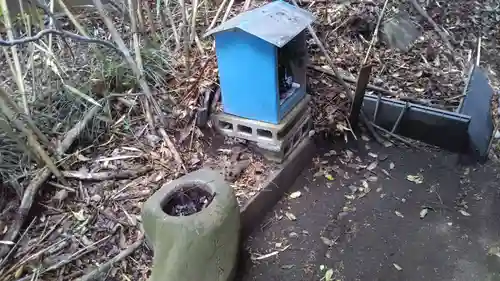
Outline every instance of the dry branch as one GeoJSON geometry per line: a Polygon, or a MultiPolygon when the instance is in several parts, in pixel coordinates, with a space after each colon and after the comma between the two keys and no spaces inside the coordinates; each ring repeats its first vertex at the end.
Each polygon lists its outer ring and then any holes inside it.
{"type": "MultiPolygon", "coordinates": [[[[13,75],[15,79],[16,84],[20,93],[22,97],[23,107],[25,114],[29,116],[30,114],[29,108],[27,100],[23,78],[23,74],[21,69],[20,62],[16,45],[11,45],[12,58],[14,63],[14,68],[13,75]]],[[[7,33],[7,37],[9,40],[13,40],[14,36],[13,34],[11,20],[11,16],[9,13],[9,9],[7,5],[7,0],[1,0],[0,5],[1,10],[3,15],[3,23],[5,26],[7,33]]]]}
{"type": "MultiPolygon", "coordinates": [[[[7,233],[5,234],[3,239],[9,241],[14,241],[17,237],[21,228],[25,221],[33,203],[35,197],[39,189],[51,175],[51,171],[44,167],[33,179],[25,190],[19,209],[17,216],[14,222],[7,233]]],[[[71,145],[83,130],[87,124],[101,108],[96,106],[87,112],[83,119],[79,122],[68,132],[56,151],[64,153],[71,145]]],[[[4,257],[9,250],[9,245],[5,245],[0,248],[0,258],[4,257]]]]}
{"type": "Polygon", "coordinates": [[[83,281],[100,280],[101,274],[105,273],[116,263],[121,261],[132,254],[132,253],[142,245],[144,241],[144,236],[143,236],[139,238],[139,240],[129,246],[124,250],[122,251],[117,255],[91,272],[83,276],[79,281],[83,281]]]}
{"type": "Polygon", "coordinates": [[[120,50],[116,46],[111,43],[107,41],[87,37],[75,34],[71,32],[63,30],[46,29],[39,32],[35,35],[31,37],[23,37],[22,39],[4,40],[0,40],[0,46],[3,46],[7,47],[24,44],[32,42],[39,41],[43,37],[48,35],[53,34],[60,36],[65,36],[78,41],[82,42],[98,44],[103,45],[112,49],[116,51],[121,54],[120,50]]]}
{"type": "Polygon", "coordinates": [[[35,155],[39,156],[48,169],[60,180],[64,183],[64,179],[62,175],[44,148],[40,143],[34,133],[30,128],[26,127],[24,123],[17,118],[17,114],[10,109],[7,105],[8,102],[3,99],[4,97],[8,97],[7,93],[0,87],[0,100],[3,102],[0,102],[0,110],[8,120],[10,122],[14,125],[16,129],[23,133],[26,138],[30,148],[35,155]]]}
{"type": "Polygon", "coordinates": [[[378,18],[378,20],[373,34],[371,39],[370,44],[364,59],[362,65],[365,65],[368,59],[372,48],[378,35],[379,27],[380,29],[380,24],[383,18],[389,0],[385,0],[382,10],[378,18]]]}
{"type": "Polygon", "coordinates": [[[152,170],[152,167],[143,167],[143,168],[131,170],[112,171],[104,172],[99,172],[91,173],[79,171],[62,171],[63,176],[67,178],[77,179],[82,180],[90,180],[97,181],[112,180],[110,179],[116,180],[136,178],[152,170]]]}
{"type": "Polygon", "coordinates": [[[166,132],[163,128],[160,128],[159,130],[167,146],[172,153],[174,157],[175,160],[181,168],[185,171],[186,171],[186,169],[184,165],[181,157],[178,151],[175,147],[173,143],[170,139],[170,138],[166,132]]]}
{"type": "MultiPolygon", "coordinates": [[[[395,97],[399,94],[395,92],[387,89],[370,84],[369,85],[368,83],[367,88],[368,89],[378,92],[387,96],[390,96],[395,97]]],[[[325,69],[319,66],[313,65],[312,64],[309,68],[315,71],[317,71],[325,74],[328,75],[337,80],[338,78],[333,71],[325,69]]],[[[343,75],[339,73],[341,79],[349,83],[354,84],[357,82],[356,79],[351,78],[343,75]]]]}
{"type": "Polygon", "coordinates": [[[377,129],[381,131],[389,136],[394,138],[413,148],[418,149],[418,147],[414,144],[404,138],[403,137],[392,132],[371,122],[372,125],[377,129]]]}
{"type": "MultiPolygon", "coordinates": [[[[107,240],[111,237],[111,235],[107,235],[107,236],[93,243],[92,244],[81,249],[72,254],[68,257],[60,261],[44,270],[43,270],[39,273],[40,275],[45,273],[59,269],[64,266],[76,260],[89,253],[97,250],[98,248],[97,246],[107,240]]],[[[21,281],[36,280],[33,278],[35,274],[32,274],[18,280],[19,281],[21,281]]]]}

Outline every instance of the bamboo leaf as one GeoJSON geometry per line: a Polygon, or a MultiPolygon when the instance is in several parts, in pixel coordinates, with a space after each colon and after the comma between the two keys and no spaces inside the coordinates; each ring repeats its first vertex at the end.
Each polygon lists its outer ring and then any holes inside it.
{"type": "Polygon", "coordinates": [[[85,94],[79,90],[69,85],[65,84],[64,85],[64,86],[67,90],[76,95],[97,106],[102,107],[96,100],[89,96],[85,94]]]}

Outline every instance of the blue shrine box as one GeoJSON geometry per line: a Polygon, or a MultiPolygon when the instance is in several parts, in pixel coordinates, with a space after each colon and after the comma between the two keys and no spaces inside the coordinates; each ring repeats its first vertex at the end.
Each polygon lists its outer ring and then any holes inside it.
{"type": "Polygon", "coordinates": [[[213,35],[215,40],[223,107],[225,113],[245,118],[274,124],[278,124],[283,118],[306,94],[306,75],[308,58],[304,30],[314,21],[314,17],[311,13],[283,1],[275,1],[258,8],[243,13],[229,20],[217,27],[207,32],[205,36],[213,35]]]}

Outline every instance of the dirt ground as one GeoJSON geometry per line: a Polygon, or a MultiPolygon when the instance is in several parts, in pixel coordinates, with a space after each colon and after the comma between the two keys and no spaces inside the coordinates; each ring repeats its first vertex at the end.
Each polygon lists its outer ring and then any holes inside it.
{"type": "Polygon", "coordinates": [[[493,163],[466,167],[458,164],[459,156],[440,151],[426,150],[417,151],[401,148],[384,148],[362,140],[348,148],[322,141],[317,147],[322,147],[316,162],[323,166],[334,167],[335,173],[318,176],[318,165],[311,164],[299,178],[286,198],[280,202],[248,242],[245,262],[239,276],[240,281],[279,280],[295,281],[312,280],[384,280],[454,280],[459,281],[482,280],[487,281],[500,280],[500,190],[498,186],[498,165],[493,163]],[[363,165],[354,163],[369,163],[363,170],[363,165]],[[346,161],[346,155],[351,157],[352,161],[346,161]]]}

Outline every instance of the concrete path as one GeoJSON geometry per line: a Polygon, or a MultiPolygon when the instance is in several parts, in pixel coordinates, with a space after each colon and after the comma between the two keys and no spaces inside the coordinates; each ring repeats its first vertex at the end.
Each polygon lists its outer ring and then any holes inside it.
{"type": "Polygon", "coordinates": [[[291,191],[301,191],[301,196],[295,199],[284,198],[247,243],[248,255],[239,280],[246,281],[285,281],[334,280],[389,281],[418,280],[495,281],[500,279],[500,177],[496,165],[465,167],[457,165],[457,156],[443,152],[414,151],[396,148],[381,148],[376,144],[360,141],[356,147],[350,147],[351,160],[346,160],[350,153],[344,148],[333,148],[338,155],[328,156],[330,148],[322,150],[314,164],[304,171],[291,191]],[[329,173],[334,179],[317,172],[320,167],[335,170],[329,173]],[[352,192],[356,187],[362,187],[362,191],[352,192]],[[369,150],[364,149],[366,145],[371,146],[369,150]]]}

